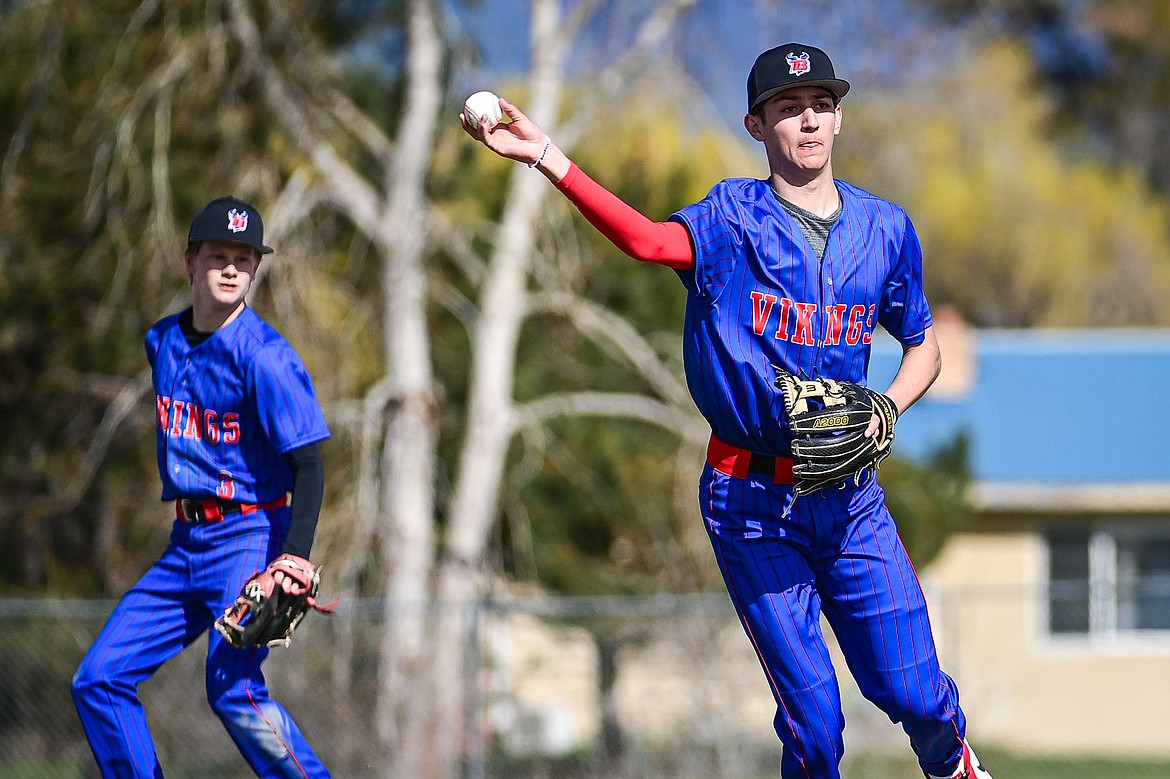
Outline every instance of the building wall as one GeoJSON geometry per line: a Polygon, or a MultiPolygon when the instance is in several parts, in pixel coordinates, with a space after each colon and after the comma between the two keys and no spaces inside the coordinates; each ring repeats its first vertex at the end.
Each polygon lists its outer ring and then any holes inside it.
{"type": "Polygon", "coordinates": [[[1040,533],[1025,527],[1012,530],[962,534],[953,539],[923,577],[929,596],[942,663],[959,684],[972,738],[1025,753],[1037,753],[1163,757],[1170,756],[1170,639],[1154,635],[1148,640],[1113,640],[1096,643],[1085,637],[1069,638],[1048,636],[1044,620],[1045,547],[1040,533]]]}
{"type": "MultiPolygon", "coordinates": [[[[1068,516],[1019,516],[1007,520],[982,518],[974,531],[954,536],[938,559],[921,573],[943,669],[957,680],[972,742],[1032,755],[1064,755],[1170,759],[1170,635],[1154,633],[1143,639],[1050,636],[1047,629],[1045,529],[1067,522],[1068,516]]],[[[755,743],[766,749],[779,749],[771,728],[774,708],[763,673],[728,603],[716,597],[697,608],[637,617],[638,607],[613,623],[641,626],[641,636],[622,648],[613,701],[618,718],[631,739],[654,743],[755,743]]],[[[597,652],[587,630],[514,611],[492,619],[486,663],[490,727],[512,752],[562,753],[591,743],[598,737],[601,703],[597,691],[597,652]]],[[[841,681],[849,754],[907,750],[905,735],[857,692],[829,634],[841,681]]]]}

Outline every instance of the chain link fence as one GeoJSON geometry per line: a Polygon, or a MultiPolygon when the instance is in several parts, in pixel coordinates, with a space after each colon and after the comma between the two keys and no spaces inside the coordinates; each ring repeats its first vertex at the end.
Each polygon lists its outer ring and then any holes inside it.
{"type": "MultiPolygon", "coordinates": [[[[757,779],[778,775],[781,749],[772,730],[773,703],[758,663],[724,593],[711,595],[576,599],[535,599],[477,603],[466,684],[470,714],[464,768],[466,779],[538,779],[543,777],[757,779]]],[[[87,779],[98,775],[71,699],[71,677],[114,602],[34,600],[0,603],[0,779],[87,779]]],[[[349,604],[334,619],[308,618],[290,649],[276,649],[264,668],[274,696],[285,705],[336,777],[381,777],[373,732],[380,605],[369,602],[349,604]],[[352,652],[343,669],[334,660],[343,629],[352,652]]],[[[252,775],[205,702],[203,679],[206,639],[202,639],[163,667],[140,691],[167,777],[248,777],[252,775]]],[[[875,754],[910,754],[903,733],[857,693],[846,671],[840,674],[848,725],[846,762],[875,754]]],[[[943,598],[934,623],[946,667],[949,625],[968,604],[951,597],[943,598]]],[[[979,678],[959,679],[965,695],[980,700],[979,678]]],[[[1019,604],[1025,593],[997,593],[994,601],[1019,604]]]]}
{"type": "MultiPolygon", "coordinates": [[[[725,595],[597,599],[538,599],[479,604],[467,682],[471,712],[465,776],[474,779],[557,776],[614,777],[613,754],[619,754],[622,777],[755,777],[775,774],[781,750],[770,727],[774,706],[758,665],[725,595]],[[604,701],[599,682],[604,656],[613,661],[613,700],[604,701]]],[[[98,776],[69,693],[73,673],[114,602],[36,600],[0,602],[0,767],[0,779],[68,779],[98,776]]],[[[379,618],[378,604],[359,602],[334,619],[308,619],[290,649],[276,649],[264,668],[274,696],[286,706],[336,777],[379,777],[372,730],[379,618]],[[352,628],[354,637],[346,685],[333,685],[336,632],[352,628]]],[[[139,690],[167,777],[248,777],[252,775],[207,705],[202,682],[207,640],[201,639],[165,666],[139,690]]]]}

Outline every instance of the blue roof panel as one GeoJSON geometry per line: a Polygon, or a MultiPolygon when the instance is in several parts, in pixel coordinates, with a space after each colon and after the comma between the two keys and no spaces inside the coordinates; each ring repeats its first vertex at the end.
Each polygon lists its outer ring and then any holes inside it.
{"type": "MultiPolygon", "coordinates": [[[[1170,410],[1161,403],[1170,400],[1170,330],[1005,330],[972,332],[974,379],[969,391],[961,397],[945,397],[929,391],[898,423],[895,451],[902,456],[921,460],[965,430],[971,439],[974,478],[988,482],[1027,482],[1075,485],[1170,482],[1170,410]]],[[[886,335],[874,341],[870,373],[871,385],[884,390],[896,372],[902,350],[886,335]]]]}

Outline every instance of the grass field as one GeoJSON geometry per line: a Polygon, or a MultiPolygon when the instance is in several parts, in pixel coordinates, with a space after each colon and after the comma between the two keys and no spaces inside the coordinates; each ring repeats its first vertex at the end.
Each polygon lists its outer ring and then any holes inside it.
{"type": "MultiPolygon", "coordinates": [[[[980,757],[995,779],[1170,779],[1170,761],[1117,760],[1023,756],[989,749],[980,750],[980,757]]],[[[584,755],[569,758],[488,762],[486,779],[680,779],[716,779],[720,772],[700,769],[696,762],[683,759],[671,766],[669,756],[644,761],[631,770],[604,769],[584,755]]],[[[887,756],[863,755],[847,756],[842,768],[843,779],[918,779],[923,775],[908,749],[906,755],[887,756]]],[[[736,776],[750,775],[755,779],[779,779],[779,764],[758,764],[746,773],[736,772],[736,776]]]]}
{"type": "MultiPolygon", "coordinates": [[[[987,769],[993,773],[996,779],[1170,779],[1170,762],[1128,761],[1119,760],[1027,757],[980,749],[980,756],[987,769]]],[[[849,766],[843,779],[912,779],[920,775],[916,762],[911,757],[906,759],[890,759],[872,762],[859,760],[849,766]]]]}
{"type": "MultiPolygon", "coordinates": [[[[1170,775],[1170,762],[1041,758],[1015,755],[986,750],[981,756],[987,768],[993,772],[996,779],[1167,779],[1170,775]]],[[[913,757],[859,759],[847,762],[843,779],[915,779],[921,775],[913,757]]],[[[40,764],[0,765],[0,779],[81,779],[92,774],[90,766],[40,764]]],[[[550,779],[564,775],[578,777],[590,776],[578,767],[561,774],[555,764],[541,761],[541,765],[508,772],[509,779],[550,779]]],[[[778,766],[775,774],[762,775],[757,779],[778,779],[778,766]]],[[[621,779],[621,777],[609,776],[604,779],[621,779]]],[[[487,775],[494,776],[490,768],[487,775]]],[[[227,777],[231,774],[215,774],[227,777]]]]}

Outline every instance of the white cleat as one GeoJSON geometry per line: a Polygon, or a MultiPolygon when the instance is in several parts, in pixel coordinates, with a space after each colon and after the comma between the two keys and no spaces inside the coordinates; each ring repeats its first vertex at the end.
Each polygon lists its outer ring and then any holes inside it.
{"type": "Polygon", "coordinates": [[[942,777],[927,775],[928,779],[993,779],[990,773],[983,767],[974,751],[964,738],[961,763],[952,774],[942,777]]]}

